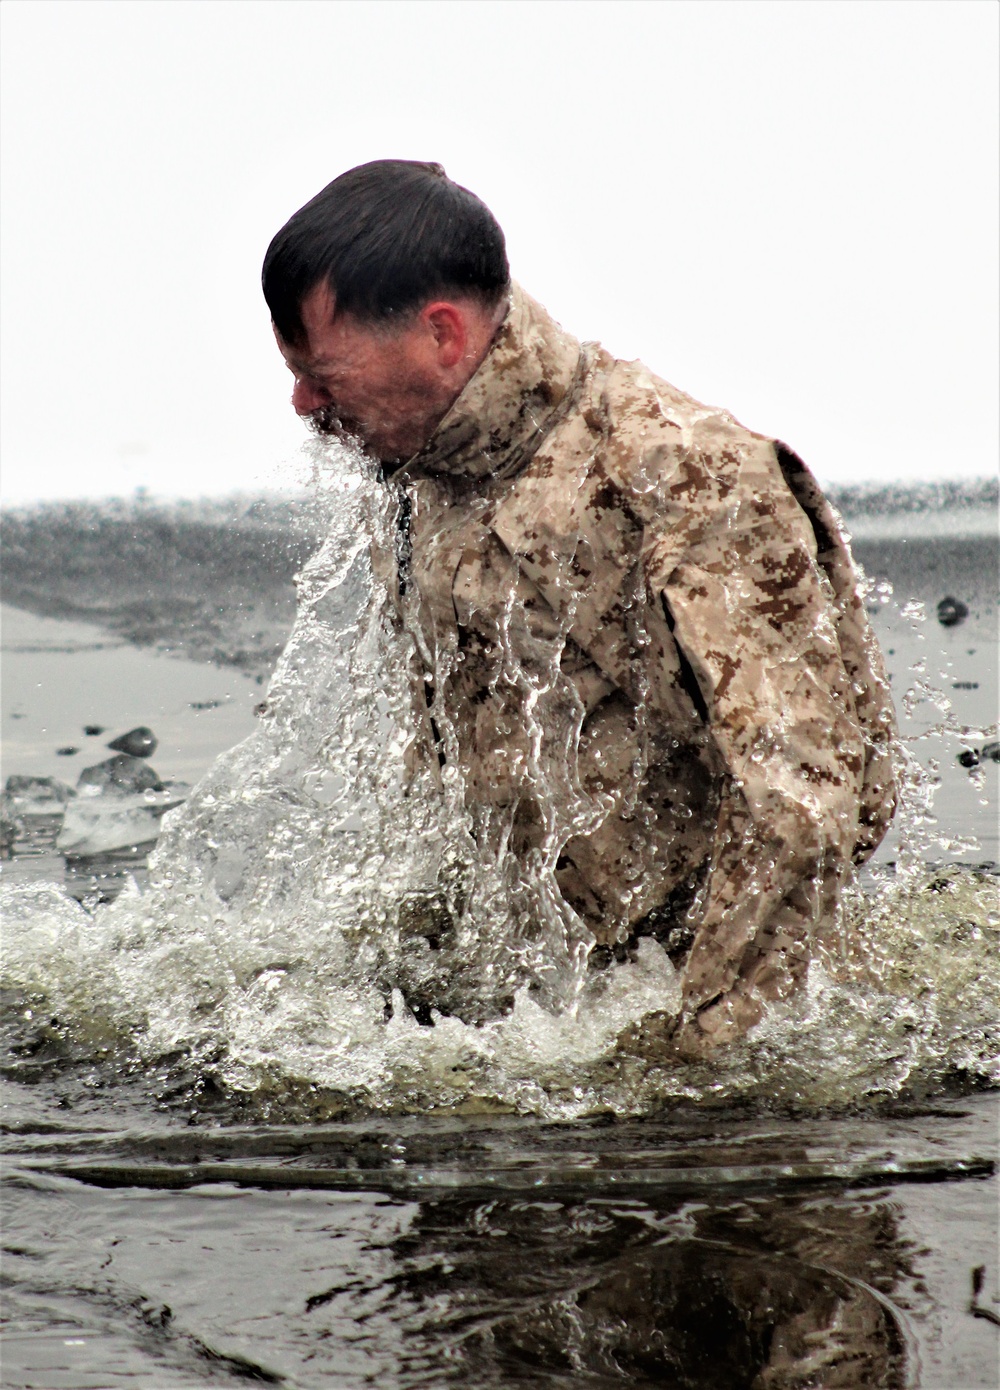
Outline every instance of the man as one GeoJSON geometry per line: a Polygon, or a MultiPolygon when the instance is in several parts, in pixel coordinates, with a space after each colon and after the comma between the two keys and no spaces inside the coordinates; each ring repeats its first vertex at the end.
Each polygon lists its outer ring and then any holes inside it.
{"type": "Polygon", "coordinates": [[[685,1009],[675,1037],[688,1053],[704,1053],[747,1028],[802,980],[812,946],[832,924],[844,878],[877,847],[894,813],[892,704],[851,559],[834,515],[805,467],[786,446],[746,430],[721,410],[704,407],[635,363],[616,362],[596,344],[579,344],[510,280],[502,232],[485,206],[433,164],[378,160],[342,175],[293,216],[268,248],[262,279],[279,346],[295,378],[293,404],[319,431],[356,437],[403,492],[399,592],[419,658],[417,717],[426,756],[463,777],[465,802],[483,854],[514,857],[552,885],[559,907],[586,925],[595,963],[653,934],[681,972],[685,1009]]]}

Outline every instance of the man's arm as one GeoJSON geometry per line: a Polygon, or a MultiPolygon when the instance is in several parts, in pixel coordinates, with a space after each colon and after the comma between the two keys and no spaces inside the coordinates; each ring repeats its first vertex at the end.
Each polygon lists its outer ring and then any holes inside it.
{"type": "MultiPolygon", "coordinates": [[[[764,1000],[786,994],[803,975],[817,930],[830,927],[840,888],[858,847],[872,840],[864,815],[866,768],[872,761],[871,738],[858,711],[858,697],[867,697],[862,672],[848,670],[840,631],[850,594],[837,592],[818,556],[817,536],[808,516],[786,483],[771,442],[748,435],[731,463],[732,487],[721,504],[693,509],[689,543],[679,547],[676,534],[646,546],[645,567],[650,592],[660,598],[683,667],[694,675],[709,728],[726,771],[705,909],[683,973],[687,1016],[680,1040],[695,1050],[723,1041],[757,1021],[764,1000]]],[[[702,438],[700,455],[710,466],[718,455],[711,438],[702,438]]],[[[881,788],[881,800],[891,802],[891,788],[881,788]]]]}

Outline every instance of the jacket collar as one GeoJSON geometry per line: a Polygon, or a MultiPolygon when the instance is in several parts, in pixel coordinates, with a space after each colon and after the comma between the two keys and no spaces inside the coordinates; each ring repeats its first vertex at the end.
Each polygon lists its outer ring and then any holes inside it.
{"type": "Polygon", "coordinates": [[[519,470],[531,458],[552,426],[570,408],[587,364],[581,344],[558,325],[537,302],[513,284],[508,312],[486,357],[444,417],[428,444],[395,474],[400,478],[447,474],[469,478],[506,477],[519,470]]]}

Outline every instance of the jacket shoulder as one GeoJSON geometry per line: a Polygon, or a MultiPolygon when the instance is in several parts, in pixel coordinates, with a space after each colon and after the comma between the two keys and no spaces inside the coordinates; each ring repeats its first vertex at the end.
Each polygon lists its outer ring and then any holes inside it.
{"type": "Polygon", "coordinates": [[[778,462],[774,439],[746,428],[726,410],[702,402],[650,371],[642,362],[616,360],[605,355],[590,379],[590,413],[601,417],[603,429],[595,460],[598,468],[646,519],[672,531],[678,540],[695,542],[716,525],[730,534],[734,526],[755,528],[765,518],[786,512],[791,499],[778,462]]]}

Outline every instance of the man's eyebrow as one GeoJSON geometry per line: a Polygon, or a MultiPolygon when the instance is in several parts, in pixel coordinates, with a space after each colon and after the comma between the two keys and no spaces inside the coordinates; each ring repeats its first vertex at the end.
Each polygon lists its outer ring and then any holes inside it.
{"type": "Polygon", "coordinates": [[[318,357],[301,362],[304,368],[309,374],[315,374],[326,371],[336,370],[338,365],[337,360],[326,357],[318,357]]]}

